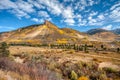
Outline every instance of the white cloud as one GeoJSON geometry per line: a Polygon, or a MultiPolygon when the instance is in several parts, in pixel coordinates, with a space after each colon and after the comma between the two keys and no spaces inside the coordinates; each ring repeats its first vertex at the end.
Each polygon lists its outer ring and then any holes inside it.
{"type": "Polygon", "coordinates": [[[104,23],[104,21],[102,21],[97,18],[94,19],[90,17],[88,19],[88,24],[86,25],[95,26],[102,26],[104,23]]]}
{"type": "Polygon", "coordinates": [[[4,29],[2,28],[7,29],[14,29],[16,28],[12,27],[0,26],[0,29],[4,29]]]}
{"type": "Polygon", "coordinates": [[[109,16],[113,21],[114,22],[120,22],[120,7],[115,8],[112,12],[111,12],[109,16]]]}
{"type": "Polygon", "coordinates": [[[82,5],[87,6],[87,1],[85,0],[80,0],[82,5]]]}
{"type": "Polygon", "coordinates": [[[71,2],[75,4],[76,5],[72,7],[76,10],[79,9],[79,11],[82,11],[86,9],[86,7],[89,7],[95,5],[93,4],[97,4],[101,1],[99,0],[94,1],[96,0],[74,0],[74,2],[71,2]],[[76,1],[77,1],[77,2],[76,3],[76,1]]]}
{"type": "Polygon", "coordinates": [[[79,14],[74,15],[75,18],[81,18],[83,17],[79,14]]]}
{"type": "Polygon", "coordinates": [[[9,0],[0,0],[0,9],[6,9],[17,8],[17,5],[9,0]]]}
{"type": "Polygon", "coordinates": [[[49,14],[45,11],[39,11],[38,14],[38,16],[45,17],[46,18],[50,17],[49,14]]]}
{"type": "Polygon", "coordinates": [[[92,12],[88,15],[92,17],[97,15],[99,13],[97,12],[92,11],[92,12]]]}
{"type": "Polygon", "coordinates": [[[32,18],[31,20],[37,23],[43,23],[44,21],[44,19],[32,18]]]}
{"type": "Polygon", "coordinates": [[[64,0],[64,2],[74,2],[74,0],[64,0]]]}
{"type": "Polygon", "coordinates": [[[21,0],[17,0],[19,1],[15,2],[19,9],[20,9],[28,13],[31,13],[35,11],[33,8],[33,5],[27,2],[21,0]]]}
{"type": "Polygon", "coordinates": [[[69,25],[73,25],[75,23],[74,18],[74,14],[72,9],[70,8],[72,7],[66,7],[68,8],[64,9],[62,14],[64,19],[65,19],[64,22],[65,22],[69,25]]]}
{"type": "Polygon", "coordinates": [[[53,19],[49,18],[45,19],[43,18],[37,19],[39,18],[32,18],[31,20],[37,23],[42,23],[46,20],[51,21],[53,19]]]}
{"type": "Polygon", "coordinates": [[[92,18],[98,14],[98,12],[93,12],[93,11],[89,14],[88,21],[88,25],[95,25],[99,22],[97,22],[97,17],[96,19],[92,18]]]}
{"type": "Polygon", "coordinates": [[[5,9],[3,10],[7,9],[8,11],[8,12],[12,13],[18,17],[20,19],[22,18],[20,17],[30,18],[30,15],[29,17],[28,13],[32,13],[35,12],[35,11],[32,4],[29,3],[24,1],[20,0],[14,2],[10,0],[1,0],[0,3],[0,10],[1,10],[5,9]]]}
{"type": "Polygon", "coordinates": [[[91,20],[89,22],[90,24],[95,23],[98,21],[95,19],[90,18],[89,20],[91,20]]]}
{"type": "Polygon", "coordinates": [[[39,22],[39,19],[35,18],[30,19],[35,22],[39,22]]]}
{"type": "Polygon", "coordinates": [[[87,20],[79,20],[78,25],[79,26],[83,26],[87,25],[87,20]]]}
{"type": "Polygon", "coordinates": [[[30,18],[30,17],[27,13],[23,11],[18,9],[13,9],[15,10],[11,10],[9,11],[16,15],[20,20],[22,18],[20,17],[30,18]]]}
{"type": "Polygon", "coordinates": [[[113,10],[117,8],[118,7],[120,7],[120,2],[116,4],[111,7],[110,10],[113,10]]]}
{"type": "Polygon", "coordinates": [[[92,0],[87,0],[89,1],[89,5],[92,6],[94,3],[94,1],[92,0]]]}
{"type": "Polygon", "coordinates": [[[45,5],[44,7],[43,5],[38,3],[37,1],[33,0],[28,0],[28,2],[36,7],[36,8],[41,9],[45,9],[45,5]]]}
{"type": "Polygon", "coordinates": [[[72,19],[67,19],[63,21],[65,22],[69,25],[74,25],[75,21],[72,19]]]}
{"type": "Polygon", "coordinates": [[[112,27],[112,31],[114,29],[120,28],[120,25],[114,25],[116,26],[112,27]]]}
{"type": "Polygon", "coordinates": [[[46,7],[52,14],[59,15],[62,13],[62,8],[63,6],[56,0],[38,0],[39,3],[46,6],[46,7]]]}
{"type": "Polygon", "coordinates": [[[112,30],[112,25],[106,25],[108,26],[104,26],[102,29],[108,30],[112,30]]]}
{"type": "Polygon", "coordinates": [[[74,18],[74,14],[72,8],[71,7],[67,7],[67,8],[63,10],[62,14],[64,18],[74,18]]]}
{"type": "Polygon", "coordinates": [[[1,26],[0,27],[1,32],[2,31],[6,31],[15,30],[15,28],[13,27],[1,26]]]}
{"type": "Polygon", "coordinates": [[[101,26],[106,22],[105,19],[106,21],[104,14],[100,13],[98,16],[98,12],[95,12],[93,11],[89,14],[88,19],[88,24],[86,25],[95,26],[101,26]]]}
{"type": "Polygon", "coordinates": [[[18,17],[20,20],[23,16],[25,18],[29,18],[33,21],[38,22],[44,22],[42,21],[47,20],[51,21],[52,19],[51,15],[52,16],[56,17],[60,17],[61,21],[65,22],[65,24],[70,25],[75,25],[77,22],[80,25],[84,26],[93,25],[102,25],[107,23],[106,18],[107,18],[106,16],[110,17],[108,19],[112,20],[114,22],[120,22],[120,3],[117,3],[111,7],[108,11],[108,14],[105,15],[104,12],[99,13],[99,11],[92,10],[91,6],[95,5],[93,4],[97,4],[101,1],[100,0],[94,1],[96,0],[63,0],[63,2],[59,0],[13,0],[15,1],[9,0],[1,0],[0,3],[0,10],[6,10],[11,13],[18,17]],[[70,3],[69,5],[66,3],[70,3]],[[48,14],[49,12],[50,14],[50,15],[48,14]],[[35,18],[32,17],[34,16],[35,18]],[[110,11],[110,14],[109,12],[110,11]]]}
{"type": "Polygon", "coordinates": [[[112,19],[112,22],[120,22],[120,0],[119,2],[113,5],[110,9],[109,17],[111,21],[112,19]]]}
{"type": "Polygon", "coordinates": [[[75,20],[76,18],[79,23],[82,21],[82,16],[79,14],[77,14],[73,17],[75,17],[75,20]]]}
{"type": "Polygon", "coordinates": [[[72,6],[66,7],[58,1],[56,0],[38,0],[40,4],[44,5],[45,7],[46,5],[47,10],[52,14],[56,15],[57,16],[62,16],[63,20],[64,18],[64,22],[65,22],[69,25],[70,23],[70,25],[74,23],[75,23],[74,18],[74,13],[72,8],[70,7],[72,6]]]}
{"type": "Polygon", "coordinates": [[[98,15],[98,19],[100,20],[104,20],[105,18],[103,14],[99,14],[101,15],[98,15]]]}
{"type": "Polygon", "coordinates": [[[40,22],[42,22],[46,20],[51,21],[52,21],[52,19],[49,14],[45,11],[39,11],[38,13],[38,17],[40,17],[40,22]]]}

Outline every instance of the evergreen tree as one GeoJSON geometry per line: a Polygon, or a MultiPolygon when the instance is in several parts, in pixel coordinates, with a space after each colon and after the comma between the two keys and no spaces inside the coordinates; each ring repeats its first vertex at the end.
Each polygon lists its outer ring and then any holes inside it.
{"type": "Polygon", "coordinates": [[[120,48],[117,48],[117,52],[120,52],[120,48]]]}
{"type": "Polygon", "coordinates": [[[84,52],[87,52],[87,44],[85,44],[84,48],[84,52]]]}

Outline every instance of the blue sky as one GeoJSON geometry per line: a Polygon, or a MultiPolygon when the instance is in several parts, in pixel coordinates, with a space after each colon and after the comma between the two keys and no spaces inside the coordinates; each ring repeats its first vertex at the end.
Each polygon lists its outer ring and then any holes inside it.
{"type": "Polygon", "coordinates": [[[46,20],[50,21],[55,24],[59,27],[61,28],[66,27],[75,29],[79,31],[86,31],[90,29],[99,28],[110,30],[118,28],[120,28],[120,0],[0,0],[0,32],[14,30],[19,28],[22,27],[28,26],[34,24],[41,24],[46,20]]]}

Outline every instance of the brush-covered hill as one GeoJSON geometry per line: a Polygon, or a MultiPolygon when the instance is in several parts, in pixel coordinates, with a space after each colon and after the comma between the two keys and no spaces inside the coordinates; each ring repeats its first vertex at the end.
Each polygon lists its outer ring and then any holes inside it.
{"type": "Polygon", "coordinates": [[[110,31],[114,32],[112,33],[119,34],[120,36],[120,28],[118,28],[110,31]]]}
{"type": "Polygon", "coordinates": [[[19,28],[19,29],[13,31],[0,33],[0,42],[5,41],[9,43],[24,43],[41,44],[50,44],[69,43],[73,44],[71,43],[78,43],[94,41],[103,42],[113,41],[120,40],[120,36],[116,34],[113,33],[113,32],[101,29],[96,29],[90,30],[86,33],[88,34],[81,32],[68,28],[59,28],[55,25],[52,23],[48,21],[46,21],[42,24],[40,24],[28,26],[23,28],[19,28]]]}
{"type": "Polygon", "coordinates": [[[97,33],[91,36],[98,38],[100,41],[106,42],[104,41],[108,42],[115,41],[119,39],[120,39],[120,37],[117,35],[111,32],[107,31],[108,32],[103,32],[97,33]]]}
{"type": "Polygon", "coordinates": [[[99,29],[90,29],[92,30],[88,30],[87,33],[87,34],[91,35],[92,39],[103,42],[107,42],[118,41],[120,40],[120,36],[114,32],[110,31],[111,30],[99,29]]]}
{"type": "Polygon", "coordinates": [[[57,26],[52,23],[48,21],[45,21],[44,24],[34,25],[33,25],[26,27],[18,29],[13,31],[1,33],[0,35],[0,39],[1,41],[5,41],[11,43],[9,42],[19,43],[23,42],[36,43],[43,43],[41,44],[46,43],[75,43],[80,41],[80,39],[81,39],[87,36],[88,35],[86,35],[83,33],[81,33],[75,30],[65,28],[61,29],[57,27],[57,26]]]}
{"type": "Polygon", "coordinates": [[[91,29],[87,31],[87,34],[93,35],[97,33],[106,32],[110,32],[108,30],[97,28],[99,29],[91,29]]]}

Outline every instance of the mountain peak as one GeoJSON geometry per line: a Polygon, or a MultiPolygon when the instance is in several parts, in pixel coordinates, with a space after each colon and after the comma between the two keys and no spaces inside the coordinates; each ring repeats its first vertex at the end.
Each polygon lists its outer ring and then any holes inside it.
{"type": "Polygon", "coordinates": [[[46,20],[45,20],[44,24],[52,24],[50,21],[46,20]]]}
{"type": "Polygon", "coordinates": [[[45,20],[44,25],[45,25],[49,28],[59,29],[58,28],[58,27],[49,21],[47,20],[45,20]]]}

